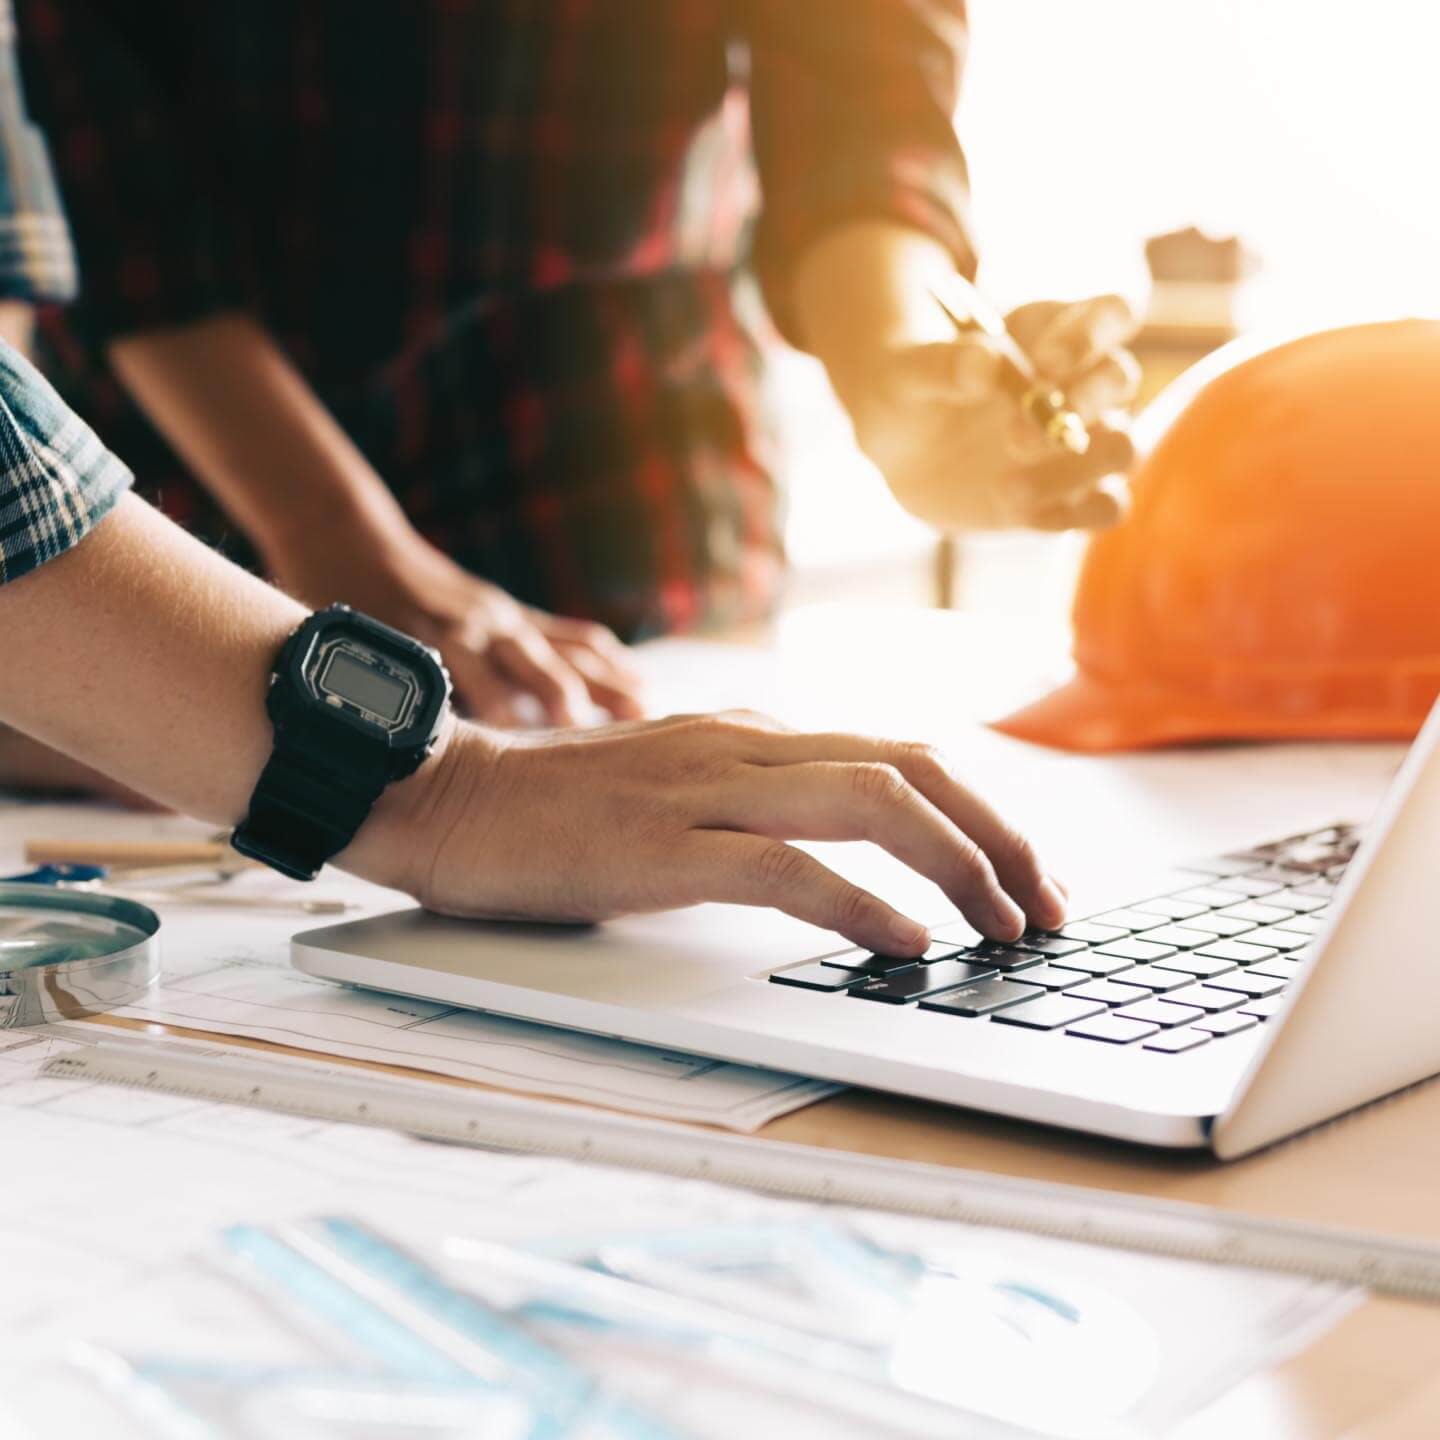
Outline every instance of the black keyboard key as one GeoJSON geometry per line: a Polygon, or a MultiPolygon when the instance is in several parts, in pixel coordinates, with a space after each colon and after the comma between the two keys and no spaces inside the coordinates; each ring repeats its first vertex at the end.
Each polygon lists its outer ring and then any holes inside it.
{"type": "Polygon", "coordinates": [[[963,921],[951,921],[930,927],[932,943],[947,944],[953,952],[973,949],[979,944],[983,943],[975,930],[963,921]]]}
{"type": "Polygon", "coordinates": [[[1063,957],[1054,963],[1060,967],[1094,977],[1105,977],[1134,967],[1134,962],[1127,958],[1105,955],[1098,951],[1084,951],[1063,957]]]}
{"type": "Polygon", "coordinates": [[[919,963],[932,963],[938,960],[953,957],[970,948],[956,941],[936,938],[932,932],[932,940],[930,945],[919,958],[919,963]]]}
{"type": "Polygon", "coordinates": [[[1154,965],[1134,967],[1113,976],[1113,983],[1124,984],[1147,993],[1163,993],[1194,983],[1191,976],[1154,965]]]}
{"type": "Polygon", "coordinates": [[[1183,1053],[1209,1042],[1212,1037],[1206,1033],[1190,1028],[1163,1031],[1145,1042],[1143,1048],[1147,1050],[1169,1053],[1183,1053]]]}
{"type": "Polygon", "coordinates": [[[970,1017],[984,1016],[1044,995],[1044,991],[1017,981],[990,979],[949,991],[937,996],[920,1000],[919,1009],[970,1017]]]}
{"type": "Polygon", "coordinates": [[[1031,1000],[1013,1008],[1004,1010],[995,1015],[992,1023],[1014,1025],[1037,1030],[1054,1030],[1064,1028],[1090,1016],[1104,1012],[1105,1007],[1094,1002],[1079,1000],[1067,995],[1049,995],[1031,1000]]]}
{"type": "Polygon", "coordinates": [[[821,959],[820,964],[835,968],[859,970],[868,975],[883,975],[914,967],[920,961],[915,957],[892,957],[858,951],[821,959]]]}
{"type": "Polygon", "coordinates": [[[1137,903],[1133,908],[1139,913],[1153,915],[1173,921],[1182,921],[1203,913],[1211,907],[1201,904],[1184,900],[1176,896],[1163,896],[1137,903]]]}
{"type": "Polygon", "coordinates": [[[995,942],[976,946],[962,957],[991,970],[1007,973],[1042,963],[1043,957],[1035,953],[1024,951],[995,942]]]}
{"type": "Polygon", "coordinates": [[[1124,940],[1112,942],[1098,949],[1096,953],[1128,960],[1137,964],[1147,963],[1175,953],[1177,946],[1152,943],[1144,938],[1130,938],[1124,940]]]}
{"type": "Polygon", "coordinates": [[[1091,917],[1086,922],[1118,929],[1128,934],[1154,928],[1164,923],[1163,918],[1130,909],[1118,909],[1091,917]]]}
{"type": "Polygon", "coordinates": [[[1089,944],[1103,943],[1109,940],[1121,938],[1130,932],[1125,928],[1086,921],[1068,923],[1058,932],[1063,938],[1076,940],[1089,944]]]}
{"type": "Polygon", "coordinates": [[[993,975],[993,969],[959,960],[942,960],[884,976],[870,977],[850,991],[853,996],[888,1004],[904,1004],[993,975]]]}
{"type": "Polygon", "coordinates": [[[1210,932],[1180,925],[1166,925],[1154,930],[1145,932],[1140,938],[1144,943],[1170,945],[1182,950],[1198,948],[1213,943],[1215,937],[1210,932]]]}
{"type": "Polygon", "coordinates": [[[1279,904],[1266,903],[1255,901],[1248,901],[1214,913],[1219,917],[1246,921],[1255,926],[1273,925],[1295,917],[1294,912],[1279,904]]]}
{"type": "Polygon", "coordinates": [[[1263,1021],[1274,1017],[1285,1003],[1286,996],[1282,993],[1270,997],[1246,1001],[1239,1009],[1237,1013],[1250,1016],[1263,1021]]]}
{"type": "MultiPolygon", "coordinates": [[[[1229,892],[1234,896],[1253,898],[1263,897],[1277,892],[1283,888],[1283,882],[1260,875],[1247,875],[1216,881],[1215,889],[1229,892]]],[[[1233,898],[1229,903],[1237,903],[1233,898]]]]}
{"type": "Polygon", "coordinates": [[[1253,1028],[1261,1022],[1256,1017],[1239,1010],[1231,1013],[1207,1016],[1204,1020],[1195,1021],[1194,1028],[1208,1033],[1215,1037],[1224,1036],[1253,1028]]]}
{"type": "Polygon", "coordinates": [[[1272,958],[1277,952],[1275,947],[1252,942],[1251,936],[1256,932],[1250,932],[1237,939],[1216,941],[1197,952],[1202,956],[1231,962],[1235,964],[1248,966],[1272,958]]]}
{"type": "Polygon", "coordinates": [[[1062,991],[1086,984],[1088,977],[1082,972],[1046,963],[1022,971],[1024,983],[1039,986],[1048,991],[1062,991]]]}
{"type": "Polygon", "coordinates": [[[1102,1014],[1068,1027],[1067,1034],[1113,1044],[1129,1044],[1159,1033],[1160,1026],[1109,1014],[1102,1014]]]}
{"type": "Polygon", "coordinates": [[[1016,942],[1014,948],[1035,953],[1053,959],[1077,953],[1087,948],[1085,942],[1057,934],[1036,933],[1026,935],[1016,942]]]}
{"type": "Polygon", "coordinates": [[[1272,927],[1260,927],[1244,933],[1242,942],[1250,945],[1263,946],[1284,952],[1302,950],[1309,942],[1309,937],[1295,931],[1272,927]]]}
{"type": "Polygon", "coordinates": [[[1229,937],[1239,935],[1256,928],[1256,922],[1238,919],[1215,911],[1191,919],[1187,928],[1201,929],[1209,932],[1218,937],[1229,937]]]}
{"type": "Polygon", "coordinates": [[[1280,993],[1288,983],[1287,979],[1255,974],[1248,971],[1237,971],[1231,974],[1216,978],[1211,982],[1216,988],[1236,992],[1251,999],[1260,999],[1280,993]]]}
{"type": "Polygon", "coordinates": [[[1246,997],[1239,993],[1206,984],[1196,984],[1157,998],[1160,1003],[1183,1005],[1188,1008],[1198,1008],[1209,1014],[1215,1014],[1238,1007],[1246,997]]]}
{"type": "Polygon", "coordinates": [[[1236,970],[1235,962],[1192,952],[1184,953],[1156,962],[1157,968],[1167,969],[1188,975],[1194,978],[1207,979],[1236,970]]]}
{"type": "Polygon", "coordinates": [[[1119,1006],[1134,1003],[1140,991],[1135,987],[1101,979],[1102,980],[1089,980],[1079,987],[1069,992],[1073,997],[1093,1001],[1110,1006],[1119,1006]]]}
{"type": "Polygon", "coordinates": [[[772,973],[769,977],[770,982],[814,991],[833,992],[844,990],[857,983],[874,977],[859,969],[846,969],[819,962],[811,963],[772,973]]]}
{"type": "Polygon", "coordinates": [[[1204,1016],[1205,1011],[1198,1007],[1187,1007],[1161,1001],[1158,997],[1145,1000],[1116,1012],[1120,1017],[1156,1024],[1163,1028],[1181,1026],[1204,1016]]]}

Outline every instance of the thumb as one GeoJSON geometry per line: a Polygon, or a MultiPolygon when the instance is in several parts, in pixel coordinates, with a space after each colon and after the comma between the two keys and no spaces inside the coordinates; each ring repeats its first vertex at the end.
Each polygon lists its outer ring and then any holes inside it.
{"type": "Polygon", "coordinates": [[[905,392],[916,399],[947,402],[959,405],[973,405],[990,398],[996,387],[1000,357],[985,335],[976,335],[942,342],[913,345],[897,352],[895,363],[896,379],[905,392]]]}

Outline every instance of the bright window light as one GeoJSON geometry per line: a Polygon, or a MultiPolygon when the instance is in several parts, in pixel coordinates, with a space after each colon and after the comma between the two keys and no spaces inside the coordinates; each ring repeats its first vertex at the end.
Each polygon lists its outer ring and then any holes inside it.
{"type": "Polygon", "coordinates": [[[1440,52],[1440,8],[1413,0],[1369,0],[1363,5],[1295,0],[971,0],[972,46],[959,123],[972,166],[984,284],[1005,305],[1038,295],[1143,289],[1142,238],[1194,223],[1217,233],[1240,233],[1263,257],[1250,317],[1269,323],[1306,323],[1339,314],[1440,311],[1440,192],[1432,159],[1440,123],[1434,56],[1440,52]]]}

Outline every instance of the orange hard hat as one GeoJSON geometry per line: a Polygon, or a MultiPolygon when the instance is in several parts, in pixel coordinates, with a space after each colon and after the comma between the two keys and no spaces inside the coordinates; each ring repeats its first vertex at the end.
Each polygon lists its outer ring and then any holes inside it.
{"type": "Polygon", "coordinates": [[[1440,690],[1440,322],[1406,320],[1331,329],[1255,353],[1253,343],[1238,342],[1242,360],[1221,352],[1153,403],[1165,427],[1135,473],[1133,509],[1125,523],[1091,541],[1081,569],[1073,612],[1076,676],[1059,690],[996,723],[999,730],[1026,740],[1079,751],[1106,751],[1212,739],[1412,737],[1440,690]]]}

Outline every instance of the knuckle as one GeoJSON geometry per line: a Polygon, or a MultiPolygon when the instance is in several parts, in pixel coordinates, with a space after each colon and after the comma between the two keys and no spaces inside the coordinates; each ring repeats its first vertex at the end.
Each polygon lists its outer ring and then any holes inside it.
{"type": "Polygon", "coordinates": [[[973,839],[961,831],[955,841],[956,857],[961,870],[981,883],[994,879],[989,861],[973,839]]]}
{"type": "Polygon", "coordinates": [[[775,892],[791,890],[801,882],[806,868],[806,859],[801,853],[782,841],[774,841],[766,844],[758,853],[754,862],[757,881],[764,892],[775,892]]]}
{"type": "Polygon", "coordinates": [[[596,649],[614,648],[620,645],[618,638],[609,628],[597,622],[582,620],[576,633],[581,640],[596,649]]]}
{"type": "Polygon", "coordinates": [[[688,725],[692,730],[713,740],[718,740],[731,734],[736,727],[727,714],[721,713],[706,713],[692,717],[688,725]]]}
{"type": "Polygon", "coordinates": [[[775,724],[768,716],[757,710],[746,708],[733,708],[722,712],[716,717],[722,725],[733,731],[752,732],[756,730],[771,730],[775,724]]]}
{"type": "Polygon", "coordinates": [[[896,764],[906,774],[927,779],[948,779],[952,775],[947,757],[937,747],[923,742],[903,742],[897,746],[895,754],[896,764]]]}
{"type": "Polygon", "coordinates": [[[716,716],[709,714],[691,714],[669,718],[659,723],[659,731],[666,743],[664,753],[672,766],[680,774],[702,776],[723,771],[730,762],[732,746],[727,743],[726,727],[716,716]]]}
{"type": "Polygon", "coordinates": [[[1030,841],[1022,834],[1011,826],[1005,825],[1000,830],[992,847],[992,854],[995,861],[1006,868],[1038,871],[1040,867],[1038,857],[1030,841]]]}
{"type": "Polygon", "coordinates": [[[877,807],[889,807],[903,803],[908,797],[910,788],[900,770],[889,764],[876,762],[859,764],[853,767],[851,781],[855,795],[865,805],[877,807]]]}
{"type": "Polygon", "coordinates": [[[833,909],[834,927],[839,930],[853,930],[864,925],[875,917],[878,906],[872,896],[856,886],[845,884],[840,887],[835,899],[833,909]]]}

